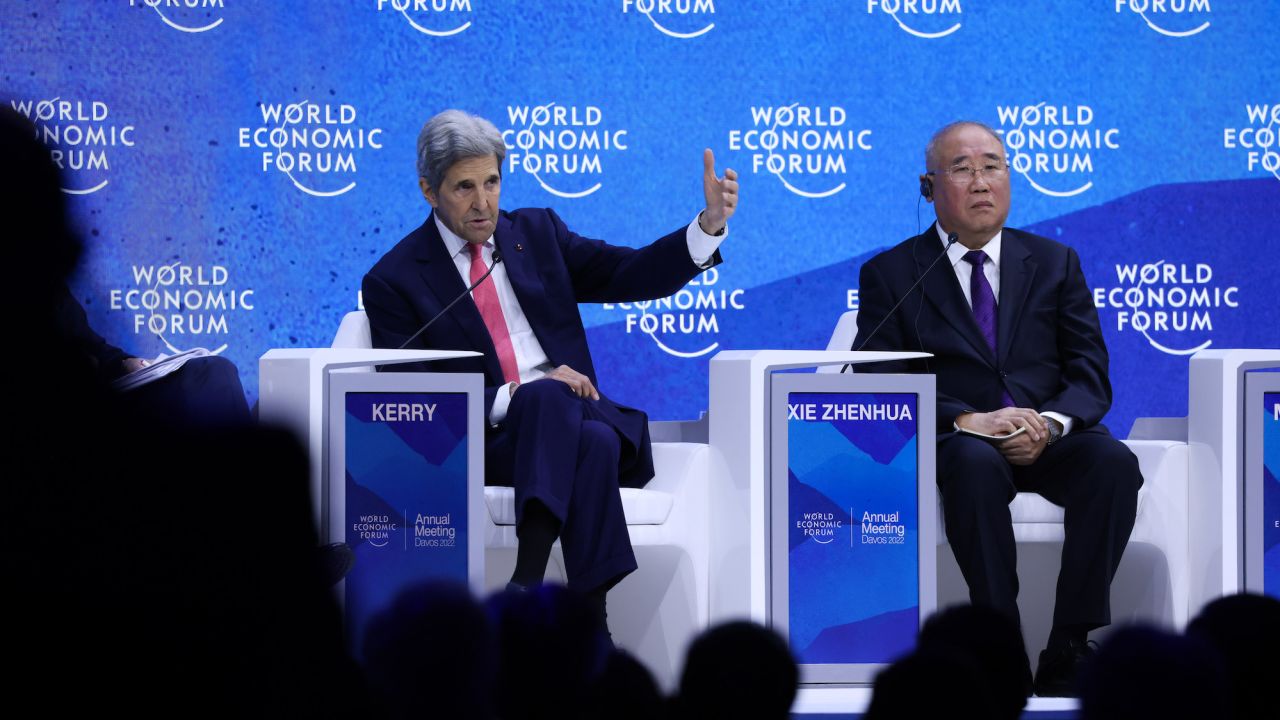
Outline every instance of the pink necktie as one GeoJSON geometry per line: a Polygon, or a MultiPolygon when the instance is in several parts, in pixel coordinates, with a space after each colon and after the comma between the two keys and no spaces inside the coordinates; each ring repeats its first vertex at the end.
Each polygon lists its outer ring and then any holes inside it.
{"type": "MultiPolygon", "coordinates": [[[[501,368],[506,382],[519,382],[519,372],[507,324],[496,291],[494,283],[491,279],[476,287],[472,292],[472,296],[492,339],[501,368]]],[[[488,270],[482,255],[482,244],[468,243],[471,258],[470,281],[474,285],[488,270]]]]}

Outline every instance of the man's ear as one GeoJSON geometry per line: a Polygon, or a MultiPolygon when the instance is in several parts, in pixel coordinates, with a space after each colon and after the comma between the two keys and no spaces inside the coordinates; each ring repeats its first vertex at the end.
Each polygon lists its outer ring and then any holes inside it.
{"type": "Polygon", "coordinates": [[[434,208],[437,206],[437,201],[435,193],[429,186],[426,178],[420,176],[419,181],[419,186],[424,197],[430,205],[434,208]]]}
{"type": "Polygon", "coordinates": [[[932,178],[927,174],[923,174],[919,176],[920,185],[919,188],[920,195],[928,202],[932,202],[933,187],[932,186],[932,178]]]}

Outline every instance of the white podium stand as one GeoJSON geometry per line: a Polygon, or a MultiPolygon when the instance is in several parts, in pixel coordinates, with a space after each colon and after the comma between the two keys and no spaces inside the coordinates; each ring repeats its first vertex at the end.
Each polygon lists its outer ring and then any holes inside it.
{"type": "Polygon", "coordinates": [[[480,353],[460,351],[325,348],[271,349],[259,359],[259,422],[292,430],[305,445],[309,461],[313,515],[318,532],[323,534],[327,525],[328,472],[329,458],[326,451],[329,426],[327,422],[330,372],[347,369],[473,356],[480,353]]]}
{"type": "MultiPolygon", "coordinates": [[[[719,352],[710,362],[710,441],[719,470],[712,475],[714,505],[709,520],[711,555],[710,619],[712,623],[743,617],[784,627],[785,620],[772,618],[777,579],[771,576],[771,553],[779,553],[776,535],[781,526],[775,526],[770,503],[777,503],[770,480],[778,471],[769,449],[785,448],[785,438],[773,437],[776,411],[775,384],[782,390],[795,378],[809,378],[797,388],[836,393],[876,393],[880,384],[886,393],[918,392],[921,418],[928,417],[927,434],[921,426],[920,446],[928,441],[927,462],[920,462],[919,473],[929,475],[929,483],[919,483],[921,609],[931,613],[936,590],[934,574],[936,498],[932,478],[934,396],[931,377],[894,375],[773,375],[776,371],[832,365],[855,364],[929,357],[923,353],[879,352],[756,350],[719,352]],[[789,378],[786,383],[775,383],[778,377],[789,378]]],[[[827,673],[805,672],[809,682],[840,682],[827,673]]],[[[844,681],[863,682],[862,672],[844,681]]]]}
{"type": "Polygon", "coordinates": [[[1194,617],[1208,603],[1219,597],[1245,590],[1245,560],[1243,551],[1245,542],[1244,423],[1245,371],[1280,367],[1280,349],[1225,349],[1199,351],[1190,359],[1188,410],[1188,437],[1190,461],[1188,506],[1193,509],[1189,516],[1191,579],[1189,617],[1194,617]]]}

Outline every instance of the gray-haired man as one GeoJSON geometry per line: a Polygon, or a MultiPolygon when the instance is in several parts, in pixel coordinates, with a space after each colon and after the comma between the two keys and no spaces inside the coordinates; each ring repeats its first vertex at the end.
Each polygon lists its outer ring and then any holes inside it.
{"type": "Polygon", "coordinates": [[[484,373],[486,390],[486,483],[515,487],[519,552],[510,585],[522,589],[542,581],[552,542],[560,537],[570,587],[584,593],[604,616],[605,592],[636,567],[617,488],[643,486],[654,474],[645,413],[612,402],[600,392],[577,303],[582,302],[624,302],[668,296],[721,259],[717,250],[737,203],[737,174],[731,170],[717,178],[711,150],[704,150],[704,208],[695,221],[641,249],[621,247],[576,235],[549,209],[498,210],[506,145],[490,121],[452,109],[429,119],[418,138],[419,186],[433,210],[428,219],[381,258],[363,280],[363,297],[376,347],[398,347],[491,268],[493,273],[435,324],[411,341],[408,347],[480,351],[484,356],[431,364],[433,371],[484,373]]]}

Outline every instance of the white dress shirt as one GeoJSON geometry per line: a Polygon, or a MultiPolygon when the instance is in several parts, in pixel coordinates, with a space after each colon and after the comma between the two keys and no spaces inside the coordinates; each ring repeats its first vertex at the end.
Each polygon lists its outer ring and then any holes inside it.
{"type": "MultiPolygon", "coordinates": [[[[545,376],[554,368],[532,329],[515,293],[504,264],[499,263],[486,282],[493,282],[508,329],[519,373],[520,383],[532,382],[545,376]]],[[[729,232],[727,226],[721,235],[711,236],[702,231],[696,216],[685,233],[691,259],[699,267],[707,267],[712,257],[729,232]]],[[[470,287],[471,256],[465,241],[450,230],[436,214],[433,219],[465,286],[470,287]]],[[[489,417],[490,424],[496,425],[506,418],[514,383],[509,383],[497,392],[489,417]]],[[[487,267],[492,266],[493,240],[492,236],[483,244],[482,255],[487,267]]]]}
{"type": "MultiPolygon", "coordinates": [[[[981,249],[988,257],[988,261],[983,264],[983,271],[991,287],[998,306],[1000,295],[1000,259],[1002,248],[1002,231],[998,231],[981,249]]],[[[947,254],[966,301],[972,309],[971,284],[973,265],[963,259],[970,249],[957,242],[948,249],[947,254]]],[[[1052,411],[1043,411],[1041,415],[1052,418],[1062,425],[1062,437],[1070,433],[1074,418],[1052,411]]],[[[936,223],[935,227],[944,248],[947,242],[947,234],[941,227],[940,223],[936,223]]]]}

